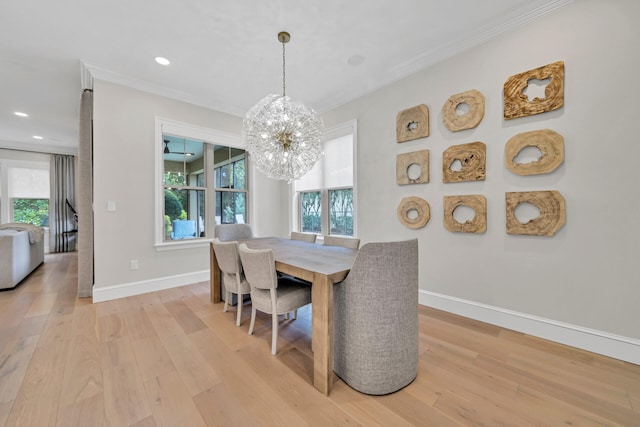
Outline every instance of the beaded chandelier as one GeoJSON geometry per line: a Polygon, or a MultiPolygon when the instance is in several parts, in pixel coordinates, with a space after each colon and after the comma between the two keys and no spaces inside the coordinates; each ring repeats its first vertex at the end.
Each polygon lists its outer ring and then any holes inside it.
{"type": "Polygon", "coordinates": [[[282,44],[283,78],[283,88],[282,95],[270,94],[261,100],[247,112],[243,122],[242,134],[251,159],[260,171],[271,178],[290,182],[299,178],[308,172],[322,155],[322,138],[323,122],[313,109],[302,104],[293,102],[286,95],[285,72],[285,45],[290,39],[290,34],[286,32],[279,32],[278,39],[282,44]]]}

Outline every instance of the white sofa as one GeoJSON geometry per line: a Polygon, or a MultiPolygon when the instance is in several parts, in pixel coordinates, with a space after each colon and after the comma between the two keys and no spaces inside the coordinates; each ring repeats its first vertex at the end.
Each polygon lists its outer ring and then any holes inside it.
{"type": "Polygon", "coordinates": [[[10,228],[0,229],[0,289],[14,288],[17,285],[37,267],[44,262],[44,240],[41,234],[34,233],[26,230],[19,230],[10,228]]]}

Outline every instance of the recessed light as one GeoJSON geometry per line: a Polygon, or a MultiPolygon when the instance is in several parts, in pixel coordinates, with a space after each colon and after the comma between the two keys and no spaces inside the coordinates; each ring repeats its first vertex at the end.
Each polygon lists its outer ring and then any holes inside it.
{"type": "Polygon", "coordinates": [[[44,137],[37,135],[35,135],[34,134],[33,139],[42,140],[43,138],[44,137]]]}
{"type": "Polygon", "coordinates": [[[15,115],[21,117],[28,117],[28,114],[23,112],[15,111],[17,112],[14,112],[15,115]]]}
{"type": "Polygon", "coordinates": [[[166,66],[170,64],[170,62],[167,58],[161,57],[155,57],[155,60],[158,64],[166,66]]]}
{"type": "Polygon", "coordinates": [[[365,62],[365,57],[357,54],[352,56],[347,59],[347,63],[351,66],[355,67],[360,65],[365,62]]]}

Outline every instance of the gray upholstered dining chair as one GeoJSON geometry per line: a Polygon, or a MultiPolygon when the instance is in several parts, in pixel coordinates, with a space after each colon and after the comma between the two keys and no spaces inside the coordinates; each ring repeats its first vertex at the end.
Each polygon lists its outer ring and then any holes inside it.
{"type": "Polygon", "coordinates": [[[330,246],[339,246],[354,249],[359,249],[360,239],[348,237],[325,235],[323,238],[323,245],[330,246]]]}
{"type": "Polygon", "coordinates": [[[243,303],[243,296],[250,294],[250,286],[244,274],[238,250],[238,243],[235,241],[223,242],[215,238],[212,243],[217,261],[222,274],[222,281],[225,293],[225,302],[223,311],[227,312],[229,303],[232,298],[232,294],[237,294],[237,318],[236,322],[237,326],[241,326],[241,318],[243,303]]]}
{"type": "Polygon", "coordinates": [[[400,242],[368,243],[360,248],[353,266],[345,280],[334,285],[334,321],[333,365],[335,373],[351,387],[366,394],[379,395],[392,393],[411,383],[416,377],[418,370],[418,240],[414,239],[400,242]]]}
{"type": "Polygon", "coordinates": [[[239,245],[239,251],[245,273],[251,289],[252,308],[251,321],[248,334],[253,334],[257,309],[272,316],[272,355],[277,355],[278,319],[278,315],[294,312],[295,320],[297,309],[311,303],[311,287],[294,280],[290,280],[286,276],[279,279],[276,274],[274,253],[271,249],[255,250],[250,249],[244,244],[239,245]]]}
{"type": "Polygon", "coordinates": [[[215,226],[214,233],[214,237],[219,239],[220,241],[224,241],[243,240],[250,239],[254,237],[251,227],[247,224],[219,224],[215,226]]]}
{"type": "Polygon", "coordinates": [[[297,240],[309,242],[311,243],[315,243],[317,235],[313,233],[298,232],[292,231],[289,237],[293,240],[297,240]]]}

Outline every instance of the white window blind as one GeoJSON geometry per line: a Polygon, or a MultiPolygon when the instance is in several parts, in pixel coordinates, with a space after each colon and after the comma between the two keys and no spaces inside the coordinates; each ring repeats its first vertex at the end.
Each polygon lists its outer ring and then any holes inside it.
{"type": "Polygon", "coordinates": [[[340,137],[328,140],[324,144],[324,154],[321,158],[308,173],[295,182],[295,191],[304,191],[315,190],[323,188],[332,188],[349,187],[353,186],[353,135],[349,134],[340,137]]]}
{"type": "Polygon", "coordinates": [[[48,199],[50,194],[50,187],[49,180],[50,174],[48,169],[25,168],[19,167],[8,167],[8,198],[15,198],[42,199],[48,199]]]}

